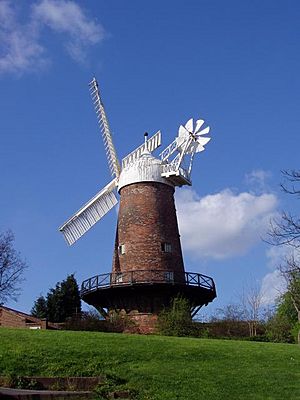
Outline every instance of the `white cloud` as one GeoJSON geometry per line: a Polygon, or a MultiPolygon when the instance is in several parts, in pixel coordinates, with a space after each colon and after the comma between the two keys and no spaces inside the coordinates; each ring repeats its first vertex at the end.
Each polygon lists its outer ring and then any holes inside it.
{"type": "Polygon", "coordinates": [[[284,278],[280,272],[280,267],[285,265],[287,259],[293,258],[296,262],[300,263],[300,253],[298,250],[286,245],[280,246],[273,246],[269,248],[266,252],[268,263],[268,267],[273,271],[265,275],[265,276],[262,280],[261,291],[264,304],[272,304],[277,299],[275,298],[282,294],[286,291],[286,282],[284,278]]]}
{"type": "Polygon", "coordinates": [[[65,45],[70,55],[77,61],[83,61],[85,57],[85,52],[86,46],[97,44],[104,38],[104,30],[101,25],[88,18],[88,17],[80,7],[80,6],[72,1],[62,0],[43,0],[33,6],[33,16],[36,21],[47,26],[56,32],[66,35],[65,45]]]}
{"type": "Polygon", "coordinates": [[[42,0],[34,4],[30,10],[27,6],[28,12],[26,23],[21,23],[18,14],[18,4],[8,0],[0,0],[0,73],[14,73],[21,74],[25,72],[32,72],[40,69],[49,63],[49,58],[42,35],[43,28],[47,26],[49,30],[61,35],[60,38],[71,57],[78,62],[83,62],[86,58],[87,49],[91,46],[101,42],[104,37],[104,30],[101,25],[89,18],[81,7],[73,1],[42,0]]]}
{"type": "Polygon", "coordinates": [[[10,24],[14,23],[14,12],[9,1],[8,0],[4,0],[0,2],[0,14],[1,26],[7,28],[10,24]]]}
{"type": "Polygon", "coordinates": [[[291,257],[293,253],[293,251],[290,247],[286,246],[273,246],[269,248],[268,248],[266,252],[266,256],[268,261],[268,265],[270,269],[275,270],[273,269],[278,269],[285,261],[286,259],[291,257]]]}
{"type": "Polygon", "coordinates": [[[8,72],[21,73],[30,70],[35,70],[46,64],[47,61],[44,55],[44,49],[38,42],[38,34],[33,25],[29,24],[25,25],[18,24],[16,17],[16,12],[10,1],[2,1],[0,4],[0,73],[8,72]]]}
{"type": "Polygon", "coordinates": [[[300,253],[298,250],[286,245],[280,246],[273,246],[267,249],[266,254],[267,260],[267,264],[269,268],[272,272],[267,273],[262,280],[261,289],[262,298],[264,304],[274,304],[277,297],[283,294],[286,290],[286,282],[284,278],[280,272],[280,268],[286,264],[286,260],[293,258],[295,261],[300,262],[300,253]]]}
{"type": "Polygon", "coordinates": [[[286,291],[286,283],[284,277],[281,275],[279,270],[276,270],[267,274],[266,274],[262,280],[261,288],[262,302],[265,305],[270,305],[275,303],[276,299],[286,291]]]}
{"type": "Polygon", "coordinates": [[[269,189],[267,184],[267,180],[271,177],[271,173],[268,171],[257,169],[259,170],[254,170],[249,173],[245,175],[245,180],[248,185],[254,189],[255,193],[263,193],[268,191],[269,189]]]}
{"type": "Polygon", "coordinates": [[[177,192],[176,198],[181,237],[185,251],[195,258],[201,259],[205,258],[222,259],[244,254],[253,246],[258,243],[268,226],[270,218],[274,214],[277,203],[277,199],[275,195],[266,193],[259,195],[255,195],[247,192],[236,194],[229,189],[223,190],[222,192],[200,198],[195,192],[190,189],[182,189],[177,192]]]}

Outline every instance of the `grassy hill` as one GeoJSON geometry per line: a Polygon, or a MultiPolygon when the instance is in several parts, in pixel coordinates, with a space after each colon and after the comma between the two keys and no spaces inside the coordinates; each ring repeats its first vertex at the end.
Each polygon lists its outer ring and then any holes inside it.
{"type": "Polygon", "coordinates": [[[274,399],[300,399],[300,347],[296,345],[215,340],[153,336],[144,336],[88,332],[15,330],[0,328],[0,375],[41,376],[89,376],[107,374],[120,378],[126,382],[125,386],[137,390],[137,399],[162,400],[194,400],[205,399],[218,400],[259,399],[263,400],[274,399]]]}

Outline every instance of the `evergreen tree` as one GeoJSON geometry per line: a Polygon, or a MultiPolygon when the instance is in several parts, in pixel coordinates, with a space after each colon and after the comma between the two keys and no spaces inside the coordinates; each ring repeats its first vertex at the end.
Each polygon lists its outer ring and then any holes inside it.
{"type": "Polygon", "coordinates": [[[47,303],[45,298],[41,294],[41,296],[37,298],[37,299],[34,303],[33,307],[31,310],[31,315],[33,315],[35,317],[43,319],[44,318],[48,318],[47,313],[47,303]]]}
{"type": "MultiPolygon", "coordinates": [[[[81,303],[79,290],[77,282],[73,274],[67,276],[67,278],[61,282],[58,282],[55,287],[50,289],[47,294],[46,299],[41,296],[35,301],[32,311],[33,312],[39,311],[41,305],[45,306],[44,310],[47,318],[50,322],[65,322],[67,318],[69,318],[76,314],[79,314],[81,311],[81,303]],[[41,297],[44,299],[42,301],[41,297]]],[[[39,318],[43,318],[37,314],[39,318]]]]}
{"type": "Polygon", "coordinates": [[[66,280],[62,281],[60,288],[60,292],[62,301],[61,316],[64,321],[67,318],[77,314],[81,312],[81,302],[80,298],[78,285],[76,280],[74,274],[67,276],[66,280]]]}
{"type": "Polygon", "coordinates": [[[62,322],[64,321],[63,316],[63,300],[61,294],[61,292],[60,283],[58,282],[55,287],[49,290],[46,301],[47,301],[47,312],[49,321],[56,322],[62,322]]]}

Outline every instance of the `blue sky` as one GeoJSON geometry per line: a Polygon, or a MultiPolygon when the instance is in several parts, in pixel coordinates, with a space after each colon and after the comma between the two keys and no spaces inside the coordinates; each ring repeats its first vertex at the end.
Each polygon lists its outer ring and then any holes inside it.
{"type": "Polygon", "coordinates": [[[176,137],[178,126],[191,118],[203,118],[211,128],[211,140],[205,152],[198,154],[193,167],[193,185],[191,189],[177,189],[176,198],[186,270],[205,273],[214,277],[219,297],[207,309],[208,313],[235,300],[251,279],[261,285],[266,304],[272,301],[281,284],[275,269],[283,252],[271,248],[261,241],[270,219],[283,209],[297,210],[299,206],[280,192],[280,170],[298,168],[300,114],[299,109],[299,72],[300,6],[298,1],[151,1],[69,1],[41,0],[22,2],[0,0],[0,103],[1,109],[0,132],[0,166],[1,170],[0,203],[0,232],[11,229],[16,237],[15,245],[29,264],[22,293],[17,303],[9,302],[10,306],[29,312],[35,298],[71,273],[75,273],[79,282],[93,275],[110,271],[117,213],[112,211],[70,249],[58,232],[58,227],[111,179],[100,134],[88,90],[88,83],[95,74],[99,82],[119,157],[123,157],[142,142],[144,132],[153,133],[161,129],[165,147],[176,137]]]}

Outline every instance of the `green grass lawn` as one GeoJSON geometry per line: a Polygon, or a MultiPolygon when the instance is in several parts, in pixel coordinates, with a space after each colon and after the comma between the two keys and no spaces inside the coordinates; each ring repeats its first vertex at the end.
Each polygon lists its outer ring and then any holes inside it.
{"type": "Polygon", "coordinates": [[[165,400],[183,399],[188,400],[210,399],[215,400],[261,399],[300,400],[300,347],[295,345],[186,338],[163,337],[87,332],[17,330],[0,328],[0,375],[39,376],[88,376],[109,374],[125,380],[127,387],[136,389],[138,399],[165,400]]]}

